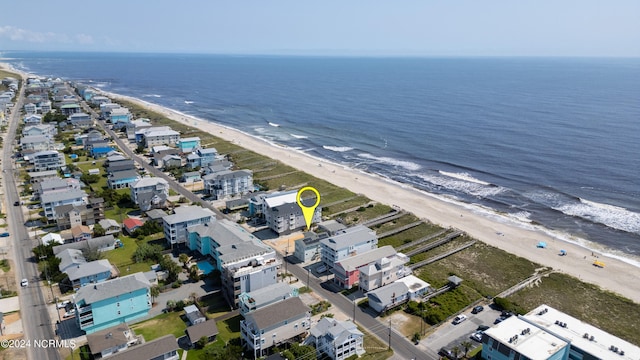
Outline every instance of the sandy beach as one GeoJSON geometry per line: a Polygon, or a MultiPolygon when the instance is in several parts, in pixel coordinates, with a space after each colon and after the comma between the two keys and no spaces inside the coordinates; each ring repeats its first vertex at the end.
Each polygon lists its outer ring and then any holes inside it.
{"type": "MultiPolygon", "coordinates": [[[[171,119],[197,128],[256,152],[269,156],[295,168],[348,189],[356,193],[360,193],[378,202],[397,206],[410,212],[421,218],[445,227],[455,227],[488,244],[591,283],[640,303],[640,268],[603,254],[598,254],[574,244],[554,238],[539,230],[524,228],[487,215],[475,212],[457,204],[446,202],[410,187],[388,181],[380,177],[358,171],[314,158],[287,148],[277,146],[235,130],[177,112],[167,108],[130,97],[107,93],[110,97],[134,102],[166,116],[171,119]],[[603,269],[593,265],[596,256],[607,265],[603,269]],[[536,244],[541,241],[547,244],[547,249],[537,249],[536,244]],[[561,249],[568,251],[566,256],[558,256],[561,249]]],[[[7,64],[0,64],[13,71],[7,64]]]]}
{"type": "Polygon", "coordinates": [[[134,98],[111,94],[107,95],[135,102],[149,109],[162,114],[173,120],[198,128],[226,140],[281,161],[295,168],[355,192],[363,194],[373,200],[390,205],[394,205],[413,213],[418,217],[446,227],[455,227],[486,243],[535,262],[552,268],[626,297],[640,304],[640,268],[602,254],[595,254],[591,251],[574,244],[554,238],[540,231],[530,230],[477,213],[455,204],[443,201],[411,187],[391,182],[380,177],[358,171],[314,158],[293,150],[277,146],[235,130],[177,112],[170,109],[134,98]],[[606,264],[606,268],[598,268],[592,264],[597,257],[606,264]],[[547,244],[547,249],[540,249],[535,246],[541,241],[547,244]],[[561,249],[568,251],[566,256],[558,256],[561,249]]]}

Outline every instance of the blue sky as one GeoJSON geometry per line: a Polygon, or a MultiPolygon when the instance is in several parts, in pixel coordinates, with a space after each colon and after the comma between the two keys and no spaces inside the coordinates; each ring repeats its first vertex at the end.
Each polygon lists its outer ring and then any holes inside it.
{"type": "Polygon", "coordinates": [[[9,11],[0,11],[0,50],[36,50],[219,53],[264,54],[463,56],[640,56],[640,0],[599,1],[589,0],[540,0],[536,1],[488,0],[433,1],[429,0],[379,1],[375,0],[323,1],[286,0],[280,1],[188,1],[164,0],[142,1],[66,1],[33,0],[10,2],[9,11]]]}

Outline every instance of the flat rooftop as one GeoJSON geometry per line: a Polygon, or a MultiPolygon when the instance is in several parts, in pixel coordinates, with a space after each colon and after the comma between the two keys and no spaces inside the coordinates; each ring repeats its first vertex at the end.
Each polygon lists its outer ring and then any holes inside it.
{"type": "MultiPolygon", "coordinates": [[[[552,355],[560,351],[565,347],[569,345],[569,343],[542,329],[536,327],[516,316],[512,316],[495,326],[485,331],[485,334],[498,341],[508,348],[512,349],[530,359],[547,359],[552,355]]],[[[500,351],[499,348],[493,351],[500,351]]]]}

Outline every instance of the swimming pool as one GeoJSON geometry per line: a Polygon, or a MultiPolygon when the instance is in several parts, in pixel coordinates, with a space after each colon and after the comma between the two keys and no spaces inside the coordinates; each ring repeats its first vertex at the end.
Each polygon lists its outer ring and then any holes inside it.
{"type": "Polygon", "coordinates": [[[203,271],[204,274],[207,275],[214,270],[214,267],[212,263],[207,260],[200,260],[202,261],[198,261],[197,264],[198,268],[203,271]]]}

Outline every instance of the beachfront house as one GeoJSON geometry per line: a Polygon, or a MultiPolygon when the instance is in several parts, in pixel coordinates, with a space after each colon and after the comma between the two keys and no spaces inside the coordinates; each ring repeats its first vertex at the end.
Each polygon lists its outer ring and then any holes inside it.
{"type": "Polygon", "coordinates": [[[178,141],[180,136],[179,132],[173,130],[167,126],[162,126],[160,127],[154,127],[144,128],[136,131],[135,135],[137,144],[140,144],[149,149],[157,145],[175,145],[178,141]]]}
{"type": "Polygon", "coordinates": [[[321,358],[324,353],[329,359],[336,360],[344,360],[353,356],[359,357],[366,352],[363,345],[364,335],[351,320],[341,321],[329,317],[325,317],[320,319],[316,325],[310,329],[310,337],[305,340],[304,344],[314,344],[316,349],[317,358],[321,358]]]}
{"type": "Polygon", "coordinates": [[[81,287],[74,296],[74,301],[76,313],[76,323],[79,328],[89,334],[121,323],[133,321],[147,315],[151,307],[150,283],[141,271],[134,274],[106,281],[88,286],[81,287]]]}
{"type": "MultiPolygon", "coordinates": [[[[261,211],[268,227],[275,232],[279,234],[285,234],[306,228],[306,223],[301,209],[296,200],[297,190],[283,192],[278,192],[262,196],[262,207],[261,211]]],[[[315,210],[313,216],[312,223],[317,223],[321,221],[321,213],[322,209],[319,205],[315,210]]]]}
{"type": "Polygon", "coordinates": [[[132,201],[139,206],[142,211],[147,211],[156,208],[163,208],[169,195],[169,185],[166,179],[154,177],[145,177],[131,184],[130,189],[130,196],[132,201]]]}
{"type": "Polygon", "coordinates": [[[201,146],[201,141],[199,137],[190,137],[188,138],[180,138],[177,143],[178,148],[180,152],[184,153],[188,153],[193,151],[201,146]]]}
{"type": "Polygon", "coordinates": [[[304,238],[295,241],[295,248],[293,256],[300,261],[304,263],[312,262],[321,259],[321,247],[320,240],[321,240],[329,236],[327,233],[322,233],[318,234],[314,232],[304,232],[304,238]]]}
{"type": "Polygon", "coordinates": [[[333,269],[336,263],[345,259],[377,248],[378,239],[374,231],[362,225],[358,225],[339,232],[327,238],[321,240],[321,255],[322,263],[329,269],[333,269]]]}
{"type": "Polygon", "coordinates": [[[371,308],[380,313],[409,301],[419,299],[430,290],[430,285],[422,280],[412,275],[410,275],[399,279],[392,283],[378,288],[367,293],[368,302],[371,308]]]}
{"type": "Polygon", "coordinates": [[[58,177],[52,178],[44,182],[37,183],[32,186],[33,193],[37,197],[41,196],[42,194],[54,192],[74,190],[81,190],[81,185],[79,180],[71,178],[62,179],[58,177]]]}
{"type": "Polygon", "coordinates": [[[218,172],[203,176],[205,192],[210,195],[215,199],[222,199],[226,197],[231,197],[244,194],[254,190],[253,179],[253,173],[249,170],[238,170],[234,171],[228,170],[218,172]]]}
{"type": "Polygon", "coordinates": [[[310,316],[310,308],[306,305],[297,297],[292,297],[282,301],[247,314],[245,320],[241,320],[240,324],[241,332],[241,339],[244,345],[253,353],[255,359],[264,355],[265,350],[291,340],[298,341],[309,330],[311,321],[310,316]]]}
{"type": "Polygon", "coordinates": [[[121,128],[131,121],[131,114],[127,108],[120,107],[116,107],[111,109],[109,113],[109,118],[115,129],[121,128]]]}
{"type": "Polygon", "coordinates": [[[249,313],[281,301],[288,299],[288,298],[298,296],[298,289],[284,282],[280,282],[254,291],[241,293],[238,298],[238,306],[240,313],[244,316],[249,313]]]}
{"type": "Polygon", "coordinates": [[[336,261],[332,271],[334,275],[334,283],[344,289],[350,289],[359,284],[361,279],[367,283],[364,287],[368,291],[390,283],[410,273],[410,270],[404,268],[404,264],[408,263],[409,258],[403,254],[398,254],[392,246],[385,246],[336,261]]]}
{"type": "Polygon", "coordinates": [[[87,128],[93,126],[93,121],[92,117],[88,114],[81,112],[79,113],[71,114],[67,119],[68,123],[74,127],[75,128],[87,128]]]}
{"type": "Polygon", "coordinates": [[[182,206],[174,209],[174,214],[168,215],[163,218],[163,227],[166,240],[172,246],[178,244],[187,243],[188,239],[187,229],[195,227],[202,224],[207,224],[215,221],[215,215],[211,210],[197,206],[182,206]]]}
{"type": "Polygon", "coordinates": [[[59,178],[57,170],[45,170],[41,171],[32,171],[28,172],[29,177],[31,185],[32,184],[34,184],[46,181],[50,179],[52,179],[59,178]]]}
{"type": "Polygon", "coordinates": [[[215,148],[209,148],[205,149],[198,149],[193,152],[187,156],[187,163],[189,167],[193,169],[198,167],[203,168],[211,165],[215,163],[217,159],[218,153],[215,148]]]}

